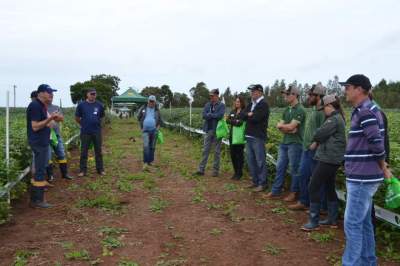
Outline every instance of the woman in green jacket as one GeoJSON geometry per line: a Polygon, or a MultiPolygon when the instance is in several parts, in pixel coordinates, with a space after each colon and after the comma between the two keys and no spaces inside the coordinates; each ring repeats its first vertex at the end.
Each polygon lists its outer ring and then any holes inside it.
{"type": "Polygon", "coordinates": [[[323,106],[320,108],[324,110],[326,119],[322,126],[316,132],[313,138],[313,142],[312,147],[317,149],[314,159],[318,162],[314,171],[309,184],[310,201],[309,222],[300,228],[306,231],[317,230],[321,224],[337,228],[338,206],[338,200],[335,188],[335,181],[337,170],[343,162],[346,146],[345,120],[343,111],[341,107],[339,99],[334,95],[328,95],[323,98],[323,106]],[[328,218],[323,221],[319,221],[320,205],[320,193],[322,185],[325,185],[326,189],[328,205],[328,218]]]}

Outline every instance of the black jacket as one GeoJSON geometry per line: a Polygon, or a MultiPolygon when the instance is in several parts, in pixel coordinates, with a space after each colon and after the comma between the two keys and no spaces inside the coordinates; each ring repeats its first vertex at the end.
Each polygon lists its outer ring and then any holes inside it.
{"type": "Polygon", "coordinates": [[[246,127],[245,135],[246,135],[262,139],[265,141],[267,138],[267,132],[269,116],[270,112],[269,107],[266,101],[263,98],[255,107],[253,111],[253,115],[249,117],[247,114],[251,112],[252,102],[247,106],[243,113],[242,119],[247,122],[246,127]]]}
{"type": "Polygon", "coordinates": [[[236,110],[232,110],[226,120],[227,124],[231,125],[229,129],[230,130],[229,139],[229,140],[231,144],[232,136],[232,130],[234,126],[238,126],[240,127],[243,123],[244,121],[242,120],[243,116],[243,114],[244,110],[241,110],[238,115],[236,112],[236,110]]]}

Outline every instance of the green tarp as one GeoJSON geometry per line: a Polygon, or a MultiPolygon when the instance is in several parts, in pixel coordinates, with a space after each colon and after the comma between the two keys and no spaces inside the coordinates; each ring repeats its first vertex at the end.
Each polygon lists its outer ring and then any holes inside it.
{"type": "Polygon", "coordinates": [[[146,103],[148,98],[141,95],[137,92],[134,89],[130,88],[122,94],[121,95],[112,97],[112,101],[114,104],[123,103],[146,103]]]}

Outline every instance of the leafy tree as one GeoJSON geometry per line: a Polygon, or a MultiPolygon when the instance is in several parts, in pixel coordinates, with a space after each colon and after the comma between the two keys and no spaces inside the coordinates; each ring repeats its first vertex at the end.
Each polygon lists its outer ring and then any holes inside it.
{"type": "Polygon", "coordinates": [[[226,87],[228,88],[226,89],[222,96],[224,99],[226,105],[229,106],[231,105],[234,99],[234,97],[231,92],[230,87],[226,87]]]}
{"type": "Polygon", "coordinates": [[[200,82],[196,84],[196,86],[191,88],[190,91],[191,96],[193,99],[192,107],[202,107],[206,104],[209,99],[209,91],[205,83],[204,82],[200,82]]]}
{"type": "Polygon", "coordinates": [[[183,93],[176,92],[173,94],[172,105],[174,107],[188,107],[189,105],[189,100],[190,100],[187,94],[183,93]]]}
{"type": "Polygon", "coordinates": [[[70,90],[71,98],[72,102],[75,104],[86,99],[86,93],[89,88],[95,88],[97,92],[97,99],[103,103],[107,107],[111,107],[111,98],[116,95],[119,89],[119,85],[120,79],[115,76],[103,74],[98,75],[93,75],[90,80],[82,82],[78,82],[70,86],[70,90]]]}

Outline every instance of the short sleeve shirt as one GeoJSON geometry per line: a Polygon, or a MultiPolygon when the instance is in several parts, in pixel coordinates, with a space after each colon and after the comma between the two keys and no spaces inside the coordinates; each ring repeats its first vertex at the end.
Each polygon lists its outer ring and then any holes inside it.
{"type": "Polygon", "coordinates": [[[39,100],[33,100],[29,105],[26,112],[27,124],[27,129],[28,143],[31,145],[48,146],[50,142],[50,128],[47,126],[37,131],[33,131],[32,125],[32,121],[39,122],[47,119],[47,109],[45,105],[39,100]]]}
{"type": "Polygon", "coordinates": [[[285,144],[302,144],[303,142],[304,131],[305,125],[306,113],[304,107],[299,103],[294,106],[288,106],[285,110],[282,117],[284,124],[288,124],[294,120],[298,122],[298,125],[296,133],[292,134],[284,134],[282,143],[285,144]]]}
{"type": "Polygon", "coordinates": [[[88,102],[89,101],[85,101],[78,104],[75,114],[75,116],[80,118],[81,132],[83,134],[95,134],[101,132],[101,118],[105,115],[103,106],[100,102],[96,101],[92,103],[88,102]]]}

